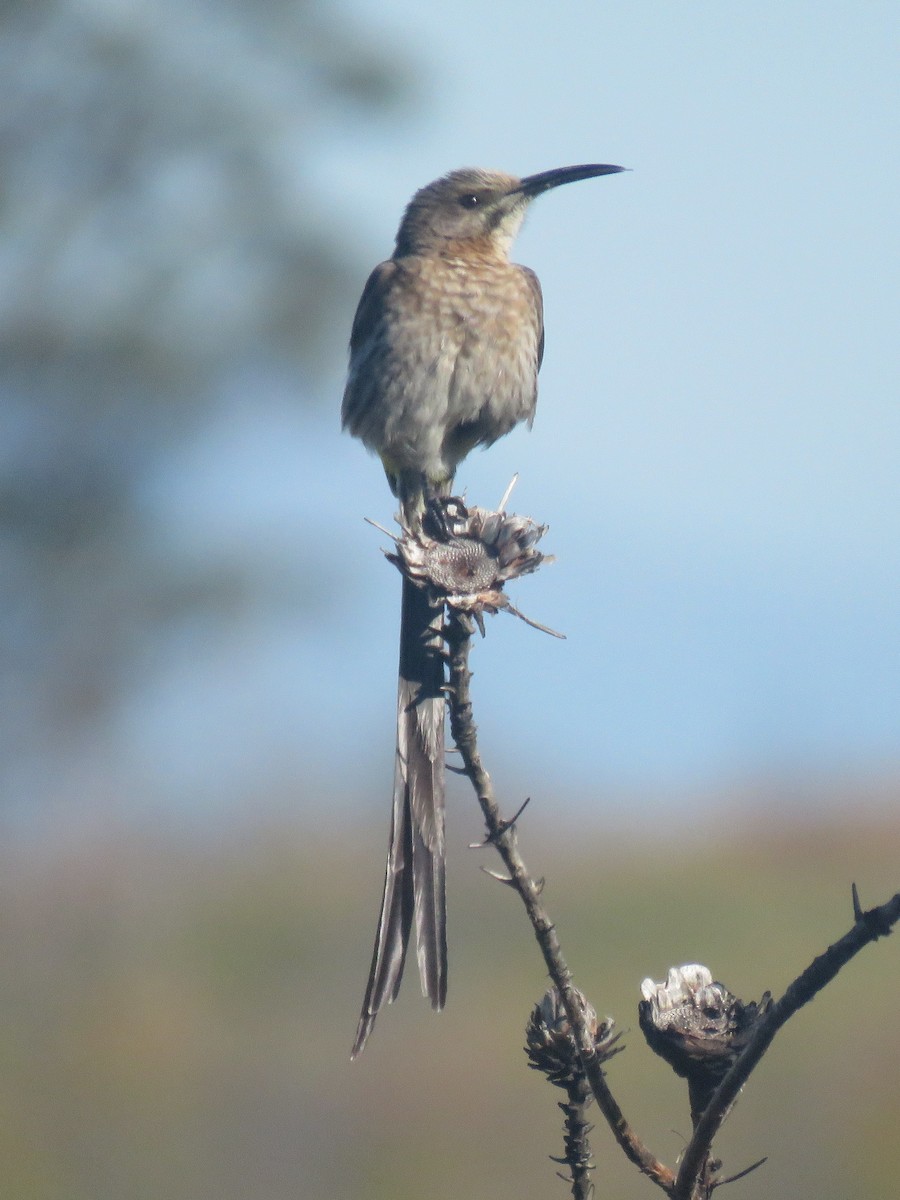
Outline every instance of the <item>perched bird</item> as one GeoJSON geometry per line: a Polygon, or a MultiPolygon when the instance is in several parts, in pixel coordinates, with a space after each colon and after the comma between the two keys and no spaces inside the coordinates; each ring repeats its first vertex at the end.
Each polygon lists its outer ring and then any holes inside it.
{"type": "MultiPolygon", "coordinates": [[[[622,171],[620,166],[591,164],[557,169],[521,178],[483,169],[456,170],[416,192],[402,218],[393,255],[374,269],[366,284],[352,326],[348,377],[342,404],[342,426],[380,456],[406,528],[419,528],[428,499],[449,495],[457,465],[476,445],[489,445],[522,422],[533,422],[544,339],[541,287],[533,271],[509,261],[509,251],[532,199],[559,185],[622,171]]],[[[415,921],[419,970],[423,991],[436,1010],[444,1006],[447,983],[444,823],[444,721],[442,635],[443,607],[403,577],[395,771],[392,816],[384,889],[372,962],[352,1056],[361,1053],[382,1003],[393,1001],[399,989],[411,927],[415,921]]]]}

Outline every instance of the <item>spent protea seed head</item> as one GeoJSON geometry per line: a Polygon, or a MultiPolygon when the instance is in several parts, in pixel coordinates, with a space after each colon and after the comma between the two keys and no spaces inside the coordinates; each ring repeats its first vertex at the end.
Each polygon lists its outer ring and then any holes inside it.
{"type": "MultiPolygon", "coordinates": [[[[533,1010],[526,1027],[526,1051],[531,1067],[545,1074],[551,1083],[567,1089],[585,1077],[569,1019],[558,989],[549,988],[533,1010]]],[[[580,991],[574,992],[582,1009],[595,1052],[602,1063],[623,1049],[617,1045],[620,1035],[613,1033],[614,1022],[608,1018],[602,1021],[580,991]]]]}
{"type": "Polygon", "coordinates": [[[518,617],[533,627],[557,637],[565,636],[524,616],[510,601],[504,590],[507,583],[533,572],[554,559],[538,550],[537,545],[548,528],[527,517],[466,505],[458,496],[430,500],[420,528],[402,528],[401,536],[394,536],[395,548],[384,553],[404,575],[419,587],[427,588],[433,599],[473,616],[484,634],[483,615],[506,611],[518,617]]]}
{"type": "Polygon", "coordinates": [[[665,983],[656,983],[648,978],[640,985],[643,999],[639,1005],[639,1022],[649,1046],[672,1067],[674,1071],[688,1081],[692,1112],[695,1118],[702,1112],[713,1092],[752,1036],[759,1021],[771,1006],[771,995],[766,992],[759,1002],[743,1002],[719,982],[714,981],[710,970],[698,963],[669,968],[665,983]]]}

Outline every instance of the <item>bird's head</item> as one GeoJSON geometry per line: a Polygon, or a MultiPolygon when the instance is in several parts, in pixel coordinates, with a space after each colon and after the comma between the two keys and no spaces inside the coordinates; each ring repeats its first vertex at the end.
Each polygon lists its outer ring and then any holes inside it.
{"type": "Polygon", "coordinates": [[[474,168],[456,170],[420,189],[409,202],[397,235],[395,255],[440,253],[466,242],[488,246],[499,255],[505,256],[520,228],[529,204],[537,195],[566,183],[623,171],[623,167],[601,164],[590,164],[556,169],[522,178],[496,171],[474,168]]]}

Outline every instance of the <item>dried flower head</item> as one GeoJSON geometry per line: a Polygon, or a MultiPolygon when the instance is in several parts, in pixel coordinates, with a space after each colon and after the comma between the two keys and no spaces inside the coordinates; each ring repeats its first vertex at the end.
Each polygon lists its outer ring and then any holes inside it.
{"type": "MultiPolygon", "coordinates": [[[[569,1088],[573,1082],[583,1078],[583,1071],[568,1017],[557,989],[553,987],[546,991],[540,1002],[536,1005],[526,1026],[526,1049],[530,1066],[545,1073],[550,1081],[560,1087],[569,1088]]],[[[622,1048],[615,1045],[621,1035],[612,1033],[614,1022],[610,1019],[600,1022],[595,1011],[582,994],[576,990],[596,1052],[601,1062],[611,1057],[622,1048]]]]}
{"type": "Polygon", "coordinates": [[[643,999],[639,1006],[639,1023],[650,1047],[670,1064],[676,1073],[688,1079],[693,1115],[699,1116],[712,1093],[750,1038],[759,1020],[772,1004],[768,991],[759,1002],[745,1003],[729,992],[723,984],[714,981],[709,969],[697,963],[669,969],[664,985],[645,978],[641,986],[643,999]]]}
{"type": "Polygon", "coordinates": [[[420,529],[409,529],[404,527],[393,552],[386,552],[389,560],[417,585],[427,587],[435,599],[474,616],[483,635],[483,614],[507,611],[534,627],[558,637],[562,635],[524,616],[510,601],[503,590],[506,583],[537,570],[542,563],[554,560],[535,548],[547,528],[526,517],[467,506],[458,496],[430,500],[420,529]]]}

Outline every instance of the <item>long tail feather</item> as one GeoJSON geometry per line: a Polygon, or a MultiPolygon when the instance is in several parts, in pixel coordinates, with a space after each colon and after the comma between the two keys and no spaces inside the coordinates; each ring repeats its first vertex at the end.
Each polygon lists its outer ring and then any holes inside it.
{"type": "Polygon", "coordinates": [[[425,592],[403,577],[396,749],[392,817],[383,896],[370,971],[352,1055],[362,1052],[381,1006],[394,1000],[400,987],[412,922],[416,928],[418,964],[423,992],[437,1010],[445,1004],[447,984],[444,819],[444,678],[441,632],[444,608],[431,602],[425,592]]]}

